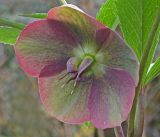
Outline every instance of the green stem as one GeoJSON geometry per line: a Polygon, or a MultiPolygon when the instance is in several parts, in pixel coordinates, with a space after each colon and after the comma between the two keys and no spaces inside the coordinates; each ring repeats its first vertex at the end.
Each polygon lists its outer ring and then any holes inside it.
{"type": "MultiPolygon", "coordinates": [[[[142,123],[136,123],[135,125],[136,113],[139,100],[139,96],[141,95],[141,92],[143,88],[143,85],[144,71],[147,64],[147,59],[153,44],[154,39],[156,35],[156,32],[159,26],[160,14],[160,10],[158,10],[158,13],[154,24],[149,35],[145,50],[140,63],[139,80],[139,82],[135,91],[135,97],[134,99],[132,108],[130,114],[128,129],[128,137],[135,137],[135,126],[139,124],[142,125],[142,123]]],[[[137,133],[140,134],[143,132],[143,129],[141,129],[141,133],[137,133]]],[[[139,122],[144,121],[139,119],[139,122]]],[[[140,107],[139,109],[141,109],[140,107]]],[[[142,115],[141,117],[143,117],[142,115]]],[[[138,137],[137,135],[136,137],[138,137]]],[[[142,114],[143,116],[143,113],[142,114]]]]}
{"type": "Polygon", "coordinates": [[[61,5],[66,5],[68,3],[64,0],[60,0],[61,5]]]}
{"type": "Polygon", "coordinates": [[[98,129],[96,128],[94,128],[94,137],[98,137],[98,129]]]}
{"type": "Polygon", "coordinates": [[[134,136],[137,137],[142,137],[143,132],[144,120],[144,93],[143,95],[144,91],[142,91],[141,95],[139,97],[138,104],[137,102],[136,115],[135,122],[137,125],[135,127],[135,132],[134,136]]]}
{"type": "Polygon", "coordinates": [[[20,23],[18,23],[6,20],[7,19],[0,19],[0,26],[6,26],[16,28],[21,30],[26,26],[24,24],[20,23]]]}
{"type": "Polygon", "coordinates": [[[127,137],[133,137],[134,135],[134,129],[136,114],[136,110],[138,102],[138,98],[141,90],[141,87],[139,83],[135,91],[136,93],[133,103],[132,109],[131,110],[128,124],[128,128],[127,137]]]}
{"type": "Polygon", "coordinates": [[[122,126],[117,126],[119,127],[114,128],[114,130],[116,137],[125,137],[123,131],[122,126]]]}

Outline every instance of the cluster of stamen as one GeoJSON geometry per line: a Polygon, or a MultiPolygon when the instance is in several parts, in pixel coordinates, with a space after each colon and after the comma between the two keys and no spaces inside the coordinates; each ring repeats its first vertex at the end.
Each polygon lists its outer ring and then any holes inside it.
{"type": "Polygon", "coordinates": [[[67,76],[69,74],[73,75],[72,76],[66,83],[61,86],[62,88],[66,86],[70,81],[75,80],[73,87],[74,87],[71,93],[72,95],[73,93],[78,81],[81,79],[80,77],[82,73],[84,73],[87,68],[90,67],[93,62],[93,58],[89,56],[85,56],[83,60],[78,64],[78,62],[76,58],[74,57],[70,58],[67,63],[66,68],[67,66],[67,72],[64,76],[59,79],[60,80],[61,80],[67,76]]]}

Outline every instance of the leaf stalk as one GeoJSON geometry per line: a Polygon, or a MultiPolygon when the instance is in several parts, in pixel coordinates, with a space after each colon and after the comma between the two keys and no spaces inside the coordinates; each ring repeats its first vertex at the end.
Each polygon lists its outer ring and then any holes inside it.
{"type": "Polygon", "coordinates": [[[125,137],[123,131],[122,126],[117,126],[119,127],[114,128],[114,130],[116,137],[125,137]]]}
{"type": "Polygon", "coordinates": [[[7,19],[0,19],[0,26],[6,26],[16,28],[20,30],[21,30],[26,26],[24,24],[20,23],[18,23],[6,20],[7,19]]]}
{"type": "MultiPolygon", "coordinates": [[[[138,102],[140,102],[140,98],[139,98],[141,94],[144,87],[143,80],[145,76],[145,73],[144,73],[146,65],[147,65],[147,59],[152,47],[154,39],[156,35],[156,32],[159,26],[160,22],[160,9],[158,9],[158,13],[153,26],[149,35],[145,50],[144,51],[140,64],[139,77],[139,81],[137,87],[135,91],[135,97],[133,103],[132,109],[131,109],[128,128],[128,132],[127,137],[142,137],[140,136],[134,136],[138,134],[138,135],[142,135],[143,131],[143,129],[141,129],[140,133],[135,133],[135,126],[138,125],[142,125],[142,123],[139,123],[143,121],[142,119],[141,120],[140,118],[138,123],[135,123],[136,117],[136,113],[138,110],[136,109],[142,109],[138,107],[138,102]]],[[[140,116],[141,118],[144,118],[144,116],[140,116]]],[[[139,105],[142,107],[145,107],[143,106],[139,105]]],[[[144,113],[141,114],[144,115],[144,113]]]]}

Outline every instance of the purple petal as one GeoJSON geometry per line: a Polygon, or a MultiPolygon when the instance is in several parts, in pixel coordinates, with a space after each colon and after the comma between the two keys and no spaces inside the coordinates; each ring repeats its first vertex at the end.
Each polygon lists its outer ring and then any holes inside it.
{"type": "Polygon", "coordinates": [[[97,59],[100,64],[103,64],[107,66],[112,68],[125,70],[129,72],[130,74],[134,79],[136,84],[137,84],[138,80],[139,67],[139,63],[134,53],[124,42],[120,37],[120,36],[111,30],[107,28],[105,28],[97,31],[96,36],[97,43],[101,43],[101,48],[99,51],[100,54],[103,54],[103,60],[102,58],[98,59],[99,54],[97,54],[97,59]]]}
{"type": "Polygon", "coordinates": [[[64,23],[66,27],[70,29],[75,37],[80,40],[79,41],[79,42],[82,47],[86,46],[86,43],[95,41],[94,34],[95,36],[96,31],[100,29],[105,28],[105,26],[92,17],[86,14],[74,6],[70,6],[66,5],[66,6],[57,7],[52,9],[48,12],[48,19],[55,20],[57,20],[64,23]]]}
{"type": "Polygon", "coordinates": [[[19,63],[26,73],[27,73],[32,76],[38,77],[39,76],[43,76],[43,77],[52,75],[57,73],[60,72],[66,68],[66,63],[70,56],[71,56],[73,48],[74,48],[78,45],[76,40],[67,28],[60,22],[53,20],[39,20],[41,21],[36,21],[30,24],[24,29],[19,37],[15,46],[16,55],[19,63]]]}
{"type": "Polygon", "coordinates": [[[70,81],[68,84],[67,82],[72,76],[73,75],[69,74],[65,77],[62,80],[61,78],[68,72],[66,71],[62,73],[61,74],[50,77],[44,78],[39,78],[39,88],[41,100],[42,101],[47,112],[52,116],[56,117],[57,119],[66,123],[77,124],[79,124],[89,120],[89,113],[87,105],[88,103],[89,93],[91,85],[91,83],[85,82],[87,83],[78,81],[78,83],[76,87],[74,87],[74,81],[70,81]]]}
{"type": "Polygon", "coordinates": [[[122,122],[126,120],[131,109],[131,108],[135,93],[135,85],[133,80],[131,76],[126,71],[113,69],[106,69],[106,74],[102,77],[104,78],[94,79],[91,90],[88,107],[89,107],[91,118],[91,122],[98,128],[102,128],[102,129],[115,127],[120,125],[122,122]]]}

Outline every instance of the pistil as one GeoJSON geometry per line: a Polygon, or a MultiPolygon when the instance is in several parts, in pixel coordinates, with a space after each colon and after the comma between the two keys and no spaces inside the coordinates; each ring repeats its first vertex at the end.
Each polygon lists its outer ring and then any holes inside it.
{"type": "MultiPolygon", "coordinates": [[[[70,82],[70,81],[75,80],[73,87],[74,85],[74,90],[77,84],[78,80],[80,80],[80,75],[86,71],[92,64],[94,61],[93,57],[86,55],[88,56],[85,56],[83,60],[79,63],[78,59],[77,59],[74,57],[70,58],[67,63],[67,74],[66,74],[61,78],[59,80],[63,79],[65,77],[69,74],[72,74],[73,75],[66,83],[61,86],[62,88],[70,82]]],[[[70,92],[73,93],[73,92],[74,91],[70,92]]]]}

